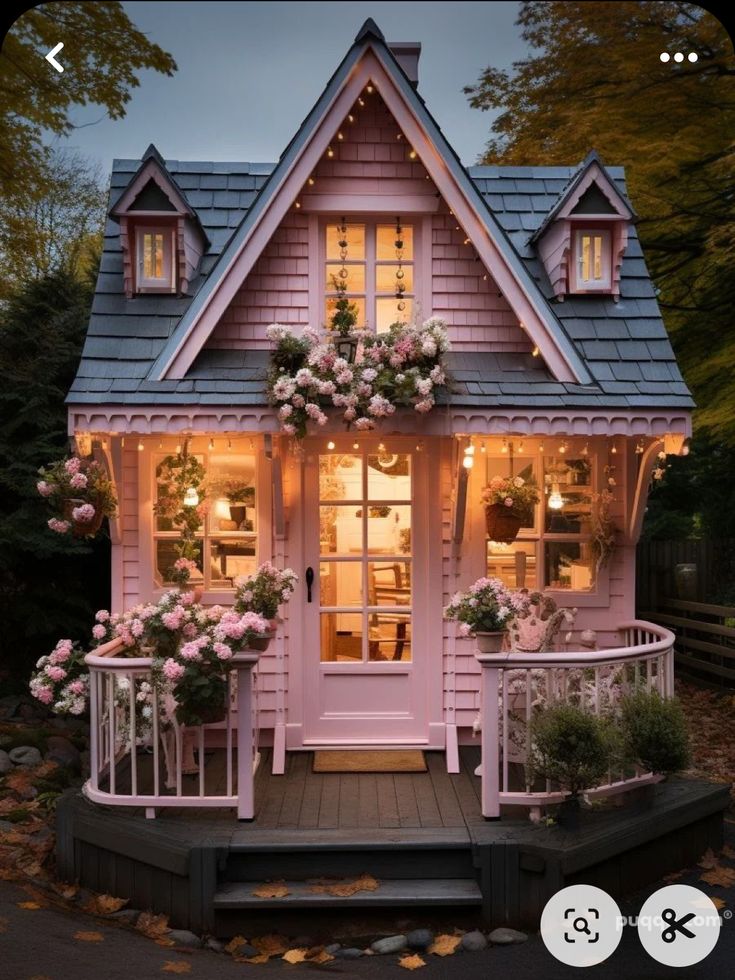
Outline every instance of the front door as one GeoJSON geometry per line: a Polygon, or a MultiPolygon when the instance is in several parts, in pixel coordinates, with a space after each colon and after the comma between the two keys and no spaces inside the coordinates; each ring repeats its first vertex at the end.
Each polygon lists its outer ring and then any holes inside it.
{"type": "MultiPolygon", "coordinates": [[[[306,451],[305,525],[307,565],[314,571],[310,602],[305,593],[304,742],[311,744],[418,744],[428,741],[427,686],[430,682],[429,653],[422,607],[426,600],[427,520],[425,492],[427,459],[409,439],[396,437],[381,439],[357,435],[310,441],[306,451]]],[[[441,683],[440,655],[432,658],[437,669],[436,683],[441,683]]]]}

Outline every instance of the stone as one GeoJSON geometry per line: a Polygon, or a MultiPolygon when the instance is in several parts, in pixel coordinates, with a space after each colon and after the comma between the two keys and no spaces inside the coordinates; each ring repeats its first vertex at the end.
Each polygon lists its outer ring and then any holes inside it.
{"type": "Polygon", "coordinates": [[[462,938],[460,945],[463,950],[472,952],[484,950],[488,944],[486,937],[478,929],[465,934],[462,938]]]}
{"type": "Polygon", "coordinates": [[[225,951],[225,944],[213,937],[209,937],[205,943],[205,947],[211,951],[222,955],[225,951]]]}
{"type": "Polygon", "coordinates": [[[50,736],[47,741],[48,749],[46,756],[46,760],[55,762],[59,765],[77,772],[81,772],[81,756],[79,751],[73,743],[66,738],[59,736],[50,736]]]}
{"type": "Polygon", "coordinates": [[[524,943],[528,938],[527,934],[510,928],[500,927],[491,932],[488,937],[489,941],[494,945],[507,945],[524,943]]]}
{"type": "Polygon", "coordinates": [[[325,952],[330,955],[335,955],[342,948],[340,943],[334,943],[324,947],[325,952]]]}
{"type": "Polygon", "coordinates": [[[188,930],[180,930],[174,929],[166,933],[166,938],[174,941],[177,945],[192,948],[199,948],[203,945],[201,938],[188,930]]]}
{"type": "Polygon", "coordinates": [[[140,910],[126,908],[113,913],[111,917],[116,920],[122,922],[131,926],[135,926],[136,923],[141,914],[140,910]]]}
{"type": "Polygon", "coordinates": [[[42,760],[40,751],[35,746],[19,746],[10,750],[9,755],[10,760],[17,766],[34,766],[40,764],[42,760]]]}
{"type": "Polygon", "coordinates": [[[0,719],[10,719],[16,714],[21,703],[21,698],[13,695],[9,695],[0,698],[0,719]]]}
{"type": "Polygon", "coordinates": [[[236,955],[240,957],[244,957],[249,959],[253,957],[258,955],[258,950],[254,947],[249,944],[245,944],[237,947],[236,955]]]}
{"type": "Polygon", "coordinates": [[[363,951],[356,948],[341,948],[335,952],[335,958],[352,960],[353,959],[361,958],[363,955],[363,951]]]}
{"type": "Polygon", "coordinates": [[[379,939],[372,943],[370,948],[377,954],[388,954],[400,952],[406,948],[407,944],[407,939],[405,935],[396,935],[379,939]]]}
{"type": "Polygon", "coordinates": [[[431,930],[424,928],[420,928],[410,931],[406,936],[407,944],[410,948],[419,950],[428,948],[434,940],[434,934],[431,930]]]}
{"type": "Polygon", "coordinates": [[[1,749],[0,750],[0,776],[8,772],[13,768],[13,764],[8,753],[1,749]]]}

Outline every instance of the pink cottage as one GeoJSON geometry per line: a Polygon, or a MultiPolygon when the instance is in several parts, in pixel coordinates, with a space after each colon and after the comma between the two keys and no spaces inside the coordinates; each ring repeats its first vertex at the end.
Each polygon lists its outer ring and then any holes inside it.
{"type": "MultiPolygon", "coordinates": [[[[484,574],[544,594],[575,613],[537,654],[516,643],[504,667],[566,669],[633,662],[637,674],[666,693],[672,689],[672,634],[634,619],[634,559],[651,475],[660,453],[679,454],[690,431],[691,398],[677,367],[638,241],[622,168],[605,166],[595,154],[570,167],[463,167],[416,90],[420,44],[389,44],[368,20],[277,164],[165,161],[152,144],[140,160],[115,160],[104,252],[83,359],[68,397],[70,433],[105,460],[119,492],[120,513],[112,523],[112,611],[150,600],[169,588],[176,532],[154,516],[159,461],[185,443],[207,470],[207,514],[200,532],[197,582],[207,604],[232,603],[234,580],[266,560],[296,570],[301,581],[260,661],[250,704],[249,663],[241,668],[240,719],[194,732],[194,747],[176,743],[171,784],[140,785],[134,757],[126,780],[111,778],[102,704],[115,669],[131,674],[131,660],[96,666],[98,744],[90,796],[96,800],[155,808],[160,806],[239,806],[240,816],[264,819],[241,759],[239,792],[230,776],[214,789],[204,774],[205,747],[232,755],[237,726],[246,738],[244,711],[252,710],[259,747],[268,753],[258,778],[291,771],[310,750],[425,749],[435,772],[462,773],[463,746],[483,739],[482,813],[498,817],[502,803],[537,807],[560,797],[514,781],[510,712],[513,693],[497,660],[479,664],[474,639],[460,637],[442,613],[452,595],[484,574]],[[338,281],[357,310],[359,328],[380,335],[396,322],[444,321],[452,349],[443,357],[449,380],[428,412],[402,406],[369,429],[344,425],[343,410],[326,410],[326,424],[311,423],[302,442],[290,437],[266,391],[274,322],[295,332],[326,329],[339,298],[338,281]],[[497,474],[535,481],[541,498],[512,542],[489,538],[481,490],[497,474]],[[597,543],[602,492],[607,491],[616,547],[602,561],[597,543]]],[[[629,780],[613,776],[601,792],[613,792],[629,780]]],[[[601,698],[605,669],[593,671],[601,698]]]]}

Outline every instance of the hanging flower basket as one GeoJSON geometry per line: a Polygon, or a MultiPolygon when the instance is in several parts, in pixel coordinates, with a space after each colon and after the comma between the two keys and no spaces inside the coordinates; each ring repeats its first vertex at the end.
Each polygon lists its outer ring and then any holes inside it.
{"type": "Polygon", "coordinates": [[[248,648],[260,652],[265,652],[268,648],[272,639],[275,634],[275,630],[272,630],[262,636],[251,638],[248,644],[248,648]]]}
{"type": "Polygon", "coordinates": [[[63,509],[64,519],[70,523],[72,536],[79,538],[94,536],[100,529],[105,515],[99,501],[91,503],[80,498],[69,498],[63,501],[63,509]],[[90,519],[85,520],[76,515],[91,513],[90,519]]]}
{"type": "Polygon", "coordinates": [[[522,518],[517,516],[512,509],[502,504],[493,504],[485,508],[487,534],[490,540],[502,543],[512,543],[516,539],[522,525],[522,518]]]}

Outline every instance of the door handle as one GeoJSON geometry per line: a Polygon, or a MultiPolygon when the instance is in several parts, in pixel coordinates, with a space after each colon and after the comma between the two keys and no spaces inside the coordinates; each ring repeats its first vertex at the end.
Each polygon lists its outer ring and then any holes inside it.
{"type": "Polygon", "coordinates": [[[312,587],[314,579],[314,570],[310,565],[305,572],[305,580],[307,588],[307,602],[310,603],[312,602],[312,587]]]}

